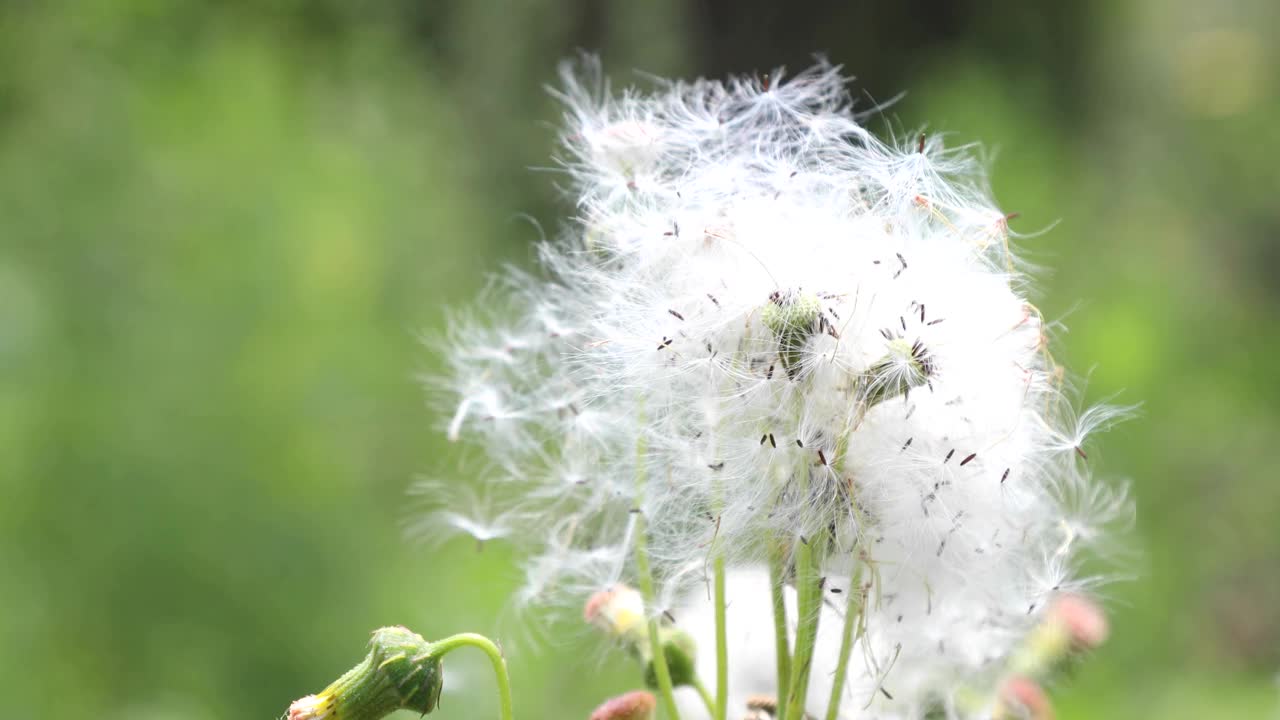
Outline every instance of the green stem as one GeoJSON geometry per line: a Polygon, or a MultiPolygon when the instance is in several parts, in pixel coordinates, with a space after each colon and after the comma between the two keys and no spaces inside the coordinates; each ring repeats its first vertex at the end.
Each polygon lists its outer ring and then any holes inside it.
{"type": "MultiPolygon", "coordinates": [[[[649,618],[648,623],[648,635],[655,675],[658,682],[658,688],[669,720],[679,720],[679,715],[675,701],[671,676],[665,652],[660,640],[657,618],[649,618]]],[[[646,608],[653,607],[655,599],[654,586],[647,551],[643,515],[638,513],[636,527],[635,548],[634,552],[640,589],[646,608]]]]}
{"type": "MultiPolygon", "coordinates": [[[[634,547],[634,554],[640,591],[647,611],[655,607],[655,594],[653,578],[647,550],[646,521],[641,507],[646,484],[645,457],[647,450],[646,440],[642,435],[637,442],[636,453],[636,478],[637,484],[634,547]]],[[[672,679],[664,648],[661,642],[657,618],[650,616],[647,625],[649,644],[657,685],[669,720],[679,720],[679,713],[675,702],[672,679]]]]}
{"type": "Polygon", "coordinates": [[[798,543],[796,553],[796,582],[799,612],[795,651],[792,662],[788,694],[786,720],[800,720],[804,717],[809,679],[819,623],[822,598],[818,583],[818,563],[821,556],[821,545],[825,541],[822,533],[798,543]]]}
{"type": "Polygon", "coordinates": [[[693,683],[694,687],[699,694],[704,703],[707,708],[708,712],[714,715],[718,706],[716,699],[712,696],[701,679],[695,677],[693,683]]]}
{"type": "MultiPolygon", "coordinates": [[[[727,638],[726,559],[725,550],[719,533],[721,520],[726,504],[724,482],[713,469],[712,474],[713,501],[717,515],[715,529],[711,542],[711,551],[713,555],[713,580],[716,668],[716,691],[714,703],[707,706],[713,720],[727,720],[728,692],[728,661],[727,638]]],[[[718,423],[710,438],[712,453],[716,453],[719,428],[718,423]]],[[[698,689],[707,701],[706,691],[698,680],[698,689]]]]}
{"type": "Polygon", "coordinates": [[[430,644],[431,649],[438,652],[441,656],[455,649],[465,646],[475,647],[486,653],[490,660],[495,674],[499,692],[500,716],[501,720],[513,720],[513,707],[509,677],[505,661],[500,649],[485,636],[473,633],[460,633],[430,644]]]}
{"type": "Polygon", "coordinates": [[[712,714],[714,720],[726,720],[728,700],[728,660],[726,614],[727,605],[726,596],[726,578],[725,557],[722,550],[717,550],[714,562],[714,591],[716,638],[716,700],[712,714]]]}
{"type": "Polygon", "coordinates": [[[784,572],[785,554],[782,543],[776,539],[772,544],[769,557],[770,591],[772,600],[775,641],[777,683],[777,717],[785,719],[786,701],[790,677],[791,656],[784,593],[784,572]]]}
{"type": "Polygon", "coordinates": [[[840,652],[827,709],[826,720],[836,720],[841,702],[850,658],[855,638],[854,628],[857,627],[857,637],[861,637],[864,628],[862,621],[865,602],[860,585],[861,565],[857,565],[850,577],[850,586],[846,591],[848,595],[843,627],[840,652]]]}

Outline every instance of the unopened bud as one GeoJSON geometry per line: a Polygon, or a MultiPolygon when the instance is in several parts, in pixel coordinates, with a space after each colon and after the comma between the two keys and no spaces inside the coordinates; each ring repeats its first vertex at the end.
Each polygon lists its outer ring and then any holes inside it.
{"type": "MultiPolygon", "coordinates": [[[[658,685],[653,661],[655,656],[649,634],[649,621],[642,595],[634,589],[618,583],[609,589],[593,594],[584,606],[584,619],[618,640],[643,664],[646,686],[657,689],[658,685]]],[[[687,633],[669,626],[658,628],[658,642],[666,658],[673,686],[693,685],[696,675],[694,665],[696,646],[694,639],[687,633]]]]}
{"type": "Polygon", "coordinates": [[[816,296],[789,291],[778,291],[771,296],[761,315],[762,323],[773,333],[778,344],[778,355],[790,378],[795,378],[800,369],[804,346],[818,330],[821,314],[821,307],[816,296]]]}
{"type": "Polygon", "coordinates": [[[595,709],[590,716],[590,720],[651,720],[654,714],[656,706],[656,698],[652,693],[645,691],[632,691],[608,700],[595,709]]]}
{"type": "Polygon", "coordinates": [[[903,338],[890,336],[886,355],[869,368],[867,372],[868,381],[866,395],[866,405],[870,407],[909,393],[913,388],[926,384],[935,372],[930,354],[920,340],[909,342],[903,338]]]}
{"type": "Polygon", "coordinates": [[[438,705],[443,681],[441,657],[432,651],[432,645],[417,634],[403,627],[387,627],[375,631],[370,642],[370,652],[364,660],[318,694],[307,696],[294,702],[288,710],[288,720],[377,720],[399,709],[409,709],[424,714],[430,713],[438,705]]]}
{"type": "Polygon", "coordinates": [[[618,584],[606,590],[595,593],[588,600],[584,608],[584,620],[598,627],[611,636],[634,640],[643,636],[646,620],[644,602],[640,592],[623,584],[618,584]]]}
{"type": "MultiPolygon", "coordinates": [[[[685,632],[671,627],[666,627],[659,630],[659,641],[667,663],[673,686],[693,686],[696,681],[696,643],[692,636],[685,632]]],[[[653,662],[653,654],[648,652],[645,656],[645,682],[648,687],[657,688],[658,684],[653,662]]]]}
{"type": "Polygon", "coordinates": [[[1098,647],[1105,642],[1109,634],[1109,624],[1105,615],[1096,603],[1080,595],[1066,594],[1056,599],[1049,612],[1050,620],[1059,624],[1067,634],[1075,650],[1090,650],[1098,647]]]}
{"type": "Polygon", "coordinates": [[[1073,654],[1095,648],[1106,639],[1109,629],[1105,616],[1096,604],[1080,595],[1064,594],[1054,599],[1042,622],[1033,629],[1011,662],[1009,668],[1016,675],[1034,678],[1044,678],[1069,660],[1073,654]]]}
{"type": "Polygon", "coordinates": [[[1052,707],[1046,694],[1039,684],[1025,677],[1015,676],[1006,680],[1001,687],[993,716],[994,720],[1052,720],[1054,716],[1052,707]]]}

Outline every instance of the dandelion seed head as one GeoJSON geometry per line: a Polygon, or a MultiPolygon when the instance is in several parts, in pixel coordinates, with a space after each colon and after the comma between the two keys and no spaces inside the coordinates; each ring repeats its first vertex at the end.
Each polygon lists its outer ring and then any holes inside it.
{"type": "MultiPolygon", "coordinates": [[[[1011,248],[1008,214],[995,206],[971,147],[947,148],[937,135],[898,143],[879,140],[860,125],[838,69],[824,62],[790,79],[660,82],[647,91],[612,92],[593,60],[565,66],[559,96],[566,108],[560,163],[575,203],[574,218],[558,239],[539,245],[540,276],[512,271],[481,299],[482,313],[455,322],[447,343],[451,372],[447,436],[478,448],[492,467],[487,497],[510,503],[484,523],[450,510],[435,519],[482,540],[509,536],[528,557],[520,604],[581,608],[589,596],[633,581],[636,537],[642,527],[660,600],[642,611],[650,616],[704,591],[710,548],[720,548],[733,568],[753,568],[764,560],[768,538],[832,537],[823,574],[844,578],[857,562],[876,569],[849,683],[850,708],[873,707],[877,717],[915,717],[948,699],[967,679],[987,672],[1040,617],[1052,593],[1089,584],[1075,575],[1079,553],[1105,543],[1103,527],[1128,510],[1125,499],[1090,479],[1082,445],[1087,433],[1107,427],[1121,412],[1106,408],[1078,411],[1046,346],[1046,324],[1025,295],[1029,282],[1011,248]]],[[[823,633],[815,663],[833,663],[839,640],[823,633]]]]}

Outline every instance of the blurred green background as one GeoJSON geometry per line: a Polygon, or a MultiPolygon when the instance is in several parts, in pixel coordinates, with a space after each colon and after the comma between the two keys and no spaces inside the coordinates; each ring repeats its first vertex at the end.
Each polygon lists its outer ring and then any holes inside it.
{"type": "MultiPolygon", "coordinates": [[[[519,634],[503,616],[505,594],[520,580],[507,549],[459,542],[434,551],[404,540],[415,507],[406,490],[416,473],[450,474],[453,462],[415,378],[438,364],[418,338],[442,327],[445,307],[465,304],[503,260],[531,266],[532,216],[551,229],[569,207],[535,166],[548,164],[558,109],[545,93],[557,60],[581,47],[600,51],[618,83],[636,80],[633,69],[688,76],[802,67],[819,50],[857,76],[856,92],[880,100],[909,91],[874,128],[948,131],[950,142],[983,141],[990,152],[995,194],[1023,232],[1060,224],[1024,246],[1045,267],[1038,301],[1072,328],[1061,354],[1073,369],[1092,372],[1088,396],[1144,402],[1143,417],[1099,438],[1091,458],[1104,474],[1132,476],[1138,502],[1136,580],[1110,587],[1116,637],[1057,694],[1063,718],[1280,718],[1280,443],[1280,6],[1268,1],[1119,0],[1051,4],[912,0],[902,3],[565,0],[345,3],[338,0],[15,2],[0,3],[0,699],[12,718],[272,718],[355,662],[372,627],[403,622],[430,637],[465,630],[519,634]]],[[[629,688],[636,671],[566,643],[511,658],[522,718],[584,718],[605,693],[629,688]]],[[[493,715],[482,660],[453,660],[441,718],[493,715]]]]}

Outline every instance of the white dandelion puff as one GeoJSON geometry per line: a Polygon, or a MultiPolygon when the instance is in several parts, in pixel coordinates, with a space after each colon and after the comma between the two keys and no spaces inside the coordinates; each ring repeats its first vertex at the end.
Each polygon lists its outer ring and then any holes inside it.
{"type": "MultiPolygon", "coordinates": [[[[521,604],[580,608],[588,596],[651,579],[650,617],[707,594],[710,559],[717,554],[742,580],[730,601],[754,634],[772,642],[769,621],[748,608],[768,601],[770,548],[812,549],[827,597],[865,595],[839,717],[912,718],[943,710],[949,718],[974,715],[956,700],[1008,656],[1053,593],[1089,584],[1075,575],[1078,552],[1105,544],[1106,519],[1127,513],[1128,501],[1090,480],[1081,443],[1129,410],[1094,407],[1077,414],[1046,347],[1045,323],[1023,293],[1029,284],[1009,246],[1008,214],[995,207],[971,148],[945,148],[937,135],[885,144],[860,125],[837,68],[823,63],[790,79],[674,82],[613,94],[592,61],[563,70],[564,150],[559,160],[577,205],[561,238],[539,245],[542,276],[512,272],[485,296],[483,318],[455,321],[448,343],[451,400],[446,435],[479,448],[490,468],[473,514],[445,504],[429,521],[485,541],[510,537],[527,556],[521,604]]],[[[823,602],[807,703],[820,715],[840,653],[841,602],[823,602]]],[[[734,697],[777,690],[769,653],[769,667],[748,661],[734,697]]],[[[696,608],[673,616],[695,636],[708,625],[696,608]]]]}

